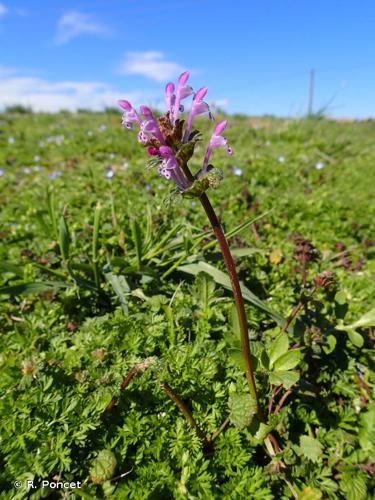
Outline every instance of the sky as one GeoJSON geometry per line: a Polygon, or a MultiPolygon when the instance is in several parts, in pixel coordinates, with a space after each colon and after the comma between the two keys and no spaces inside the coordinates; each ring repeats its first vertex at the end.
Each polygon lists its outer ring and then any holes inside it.
{"type": "Polygon", "coordinates": [[[209,91],[206,100],[230,113],[246,113],[252,115],[298,116],[307,113],[310,69],[315,69],[313,111],[324,110],[330,116],[364,118],[375,116],[375,2],[371,0],[81,0],[0,0],[0,108],[16,104],[31,106],[34,110],[53,111],[65,109],[114,107],[119,98],[126,98],[136,105],[143,103],[158,107],[163,106],[165,84],[187,69],[191,72],[190,82],[195,90],[207,84],[209,91]]]}

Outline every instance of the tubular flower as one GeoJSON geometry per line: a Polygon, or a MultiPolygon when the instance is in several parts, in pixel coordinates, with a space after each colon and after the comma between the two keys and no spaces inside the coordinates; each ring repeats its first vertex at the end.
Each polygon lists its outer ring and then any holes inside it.
{"type": "Polygon", "coordinates": [[[207,169],[209,160],[213,149],[221,146],[226,149],[228,154],[232,156],[233,152],[232,149],[228,146],[227,139],[219,134],[223,132],[227,125],[227,120],[218,123],[215,127],[209,142],[204,159],[203,168],[204,173],[207,169]]]}
{"type": "Polygon", "coordinates": [[[166,104],[167,112],[172,113],[172,109],[175,101],[175,97],[174,93],[175,87],[173,83],[171,82],[167,84],[165,89],[166,99],[166,104]]]}
{"type": "Polygon", "coordinates": [[[122,122],[123,126],[129,129],[133,129],[133,122],[135,122],[139,124],[140,125],[142,121],[139,116],[135,109],[132,106],[127,100],[119,100],[118,102],[121,107],[126,110],[124,114],[123,115],[122,122]]]}
{"type": "Polygon", "coordinates": [[[188,71],[186,71],[180,75],[178,82],[174,101],[172,117],[172,123],[174,124],[178,118],[179,111],[183,112],[184,110],[183,106],[180,106],[180,101],[191,95],[194,91],[190,86],[186,85],[186,83],[190,75],[188,71]]]}
{"type": "Polygon", "coordinates": [[[174,153],[170,147],[166,146],[161,146],[159,149],[159,154],[162,159],[161,164],[159,168],[159,174],[163,176],[168,179],[172,178],[180,189],[183,190],[188,187],[188,183],[181,169],[174,153]]]}
{"type": "Polygon", "coordinates": [[[148,142],[153,136],[161,143],[159,144],[164,144],[165,142],[164,138],[159,128],[158,123],[151,110],[149,107],[142,105],[140,108],[141,112],[146,120],[141,122],[138,137],[139,142],[148,142]]]}
{"type": "Polygon", "coordinates": [[[205,102],[203,100],[209,88],[205,86],[198,90],[193,99],[191,109],[189,113],[185,132],[183,142],[185,142],[188,140],[191,128],[192,123],[194,116],[208,112],[210,119],[213,119],[213,116],[210,111],[209,105],[205,102]]]}
{"type": "MultiPolygon", "coordinates": [[[[150,166],[157,165],[159,174],[174,181],[179,191],[183,192],[191,188],[198,181],[207,174],[208,164],[213,149],[222,146],[227,150],[228,154],[232,154],[232,150],[228,146],[226,138],[220,135],[228,124],[226,120],[217,124],[211,136],[203,162],[203,168],[193,177],[187,167],[187,163],[193,155],[195,146],[200,137],[199,131],[191,132],[192,125],[194,117],[207,112],[213,120],[208,104],[203,100],[207,93],[208,88],[204,86],[195,93],[187,83],[190,72],[186,71],[180,75],[176,86],[170,81],[165,88],[166,113],[157,118],[149,107],[142,105],[138,113],[127,100],[120,100],[119,104],[125,111],[123,115],[122,124],[125,128],[133,128],[134,123],[139,126],[138,141],[145,145],[150,156],[150,166]],[[181,101],[194,93],[190,111],[188,115],[185,130],[184,127],[184,120],[178,120],[179,113],[183,111],[181,101]]],[[[211,171],[209,175],[211,184],[214,188],[213,174],[211,171]]]]}

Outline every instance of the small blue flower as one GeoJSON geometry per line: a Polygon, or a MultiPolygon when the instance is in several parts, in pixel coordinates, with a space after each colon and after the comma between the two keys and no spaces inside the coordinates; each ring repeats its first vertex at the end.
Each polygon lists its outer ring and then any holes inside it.
{"type": "Polygon", "coordinates": [[[236,165],[234,165],[232,171],[235,176],[242,176],[243,174],[243,172],[241,168],[240,168],[236,165]]]}
{"type": "Polygon", "coordinates": [[[106,172],[105,177],[108,179],[110,179],[114,177],[115,173],[111,168],[106,168],[106,172]]]}
{"type": "Polygon", "coordinates": [[[315,168],[319,170],[324,168],[324,163],[320,161],[315,164],[315,168]]]}
{"type": "Polygon", "coordinates": [[[62,171],[58,170],[58,171],[51,172],[48,174],[48,178],[51,180],[54,180],[59,177],[63,175],[62,171]]]}
{"type": "Polygon", "coordinates": [[[285,161],[285,157],[281,155],[277,157],[277,159],[279,163],[284,163],[285,161]]]}
{"type": "Polygon", "coordinates": [[[8,141],[8,144],[13,144],[15,141],[14,137],[10,136],[7,141],[8,141]]]}
{"type": "Polygon", "coordinates": [[[25,174],[30,174],[31,172],[31,168],[27,166],[24,166],[26,167],[22,167],[24,168],[22,169],[25,174]]]}
{"type": "Polygon", "coordinates": [[[0,176],[3,176],[5,174],[5,170],[2,168],[0,168],[0,176]]]}

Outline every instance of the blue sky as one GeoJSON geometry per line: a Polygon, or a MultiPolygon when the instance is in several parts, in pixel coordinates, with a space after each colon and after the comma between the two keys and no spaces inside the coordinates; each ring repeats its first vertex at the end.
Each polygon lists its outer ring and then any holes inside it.
{"type": "Polygon", "coordinates": [[[255,115],[266,113],[291,116],[306,113],[309,68],[315,68],[314,110],[328,106],[327,113],[334,116],[367,117],[375,115],[375,2],[367,0],[233,0],[94,0],[88,1],[0,0],[0,106],[21,103],[39,109],[52,111],[62,108],[90,107],[98,109],[106,105],[114,105],[119,97],[129,98],[136,104],[143,102],[154,105],[162,104],[164,84],[185,69],[191,70],[191,84],[195,88],[208,84],[210,99],[229,112],[243,112],[255,115]]]}

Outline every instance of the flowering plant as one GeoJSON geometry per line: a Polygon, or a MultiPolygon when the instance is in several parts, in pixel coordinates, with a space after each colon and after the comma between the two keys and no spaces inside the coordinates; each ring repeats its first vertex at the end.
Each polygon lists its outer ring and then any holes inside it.
{"type": "MultiPolygon", "coordinates": [[[[119,104],[125,111],[123,115],[122,123],[125,128],[132,128],[135,123],[139,128],[138,141],[146,146],[148,154],[153,158],[149,164],[158,166],[159,175],[173,180],[176,186],[174,191],[183,195],[192,195],[198,197],[209,219],[221,250],[223,258],[231,283],[237,311],[242,348],[250,394],[250,404],[247,409],[250,415],[257,414],[259,422],[265,422],[265,418],[259,403],[249,342],[248,326],[241,287],[229,246],[220,222],[205,191],[210,187],[216,188],[222,178],[222,170],[214,167],[209,162],[214,148],[223,147],[230,156],[233,152],[226,138],[222,135],[228,124],[227,120],[217,123],[213,130],[206,149],[201,169],[193,176],[187,163],[194,153],[196,143],[201,137],[200,131],[191,129],[195,115],[206,114],[213,121],[213,117],[208,104],[203,100],[207,93],[207,87],[202,87],[195,93],[187,83],[190,73],[186,71],[180,75],[177,86],[170,82],[165,86],[166,105],[167,111],[157,119],[149,107],[141,105],[138,113],[127,100],[120,100],[119,104]],[[178,117],[185,109],[180,102],[193,94],[192,104],[186,121],[178,117]]],[[[180,409],[192,426],[197,428],[193,418],[187,408],[169,385],[164,383],[163,388],[180,409]]],[[[280,448],[271,433],[265,439],[265,444],[271,456],[280,448]]]]}
{"type": "Polygon", "coordinates": [[[149,164],[158,166],[158,173],[168,179],[172,179],[176,185],[177,191],[181,193],[200,194],[210,186],[216,188],[222,176],[221,171],[213,167],[209,162],[213,149],[220,147],[225,148],[228,154],[232,155],[232,150],[228,145],[227,139],[221,134],[227,126],[227,120],[217,123],[213,131],[206,150],[200,171],[194,177],[188,170],[187,163],[193,155],[196,143],[201,137],[199,130],[192,130],[193,120],[196,115],[207,114],[210,119],[214,120],[208,104],[203,100],[208,91],[208,87],[202,87],[195,93],[187,83],[189,76],[189,72],[185,71],[179,78],[176,86],[171,82],[167,84],[165,89],[166,107],[166,112],[157,119],[149,107],[142,105],[139,112],[126,100],[120,100],[119,105],[125,110],[122,123],[125,128],[132,129],[135,123],[139,128],[138,141],[146,146],[148,154],[155,158],[149,164]],[[184,107],[180,102],[190,96],[193,96],[191,107],[186,122],[178,116],[184,111],[184,107]]]}

